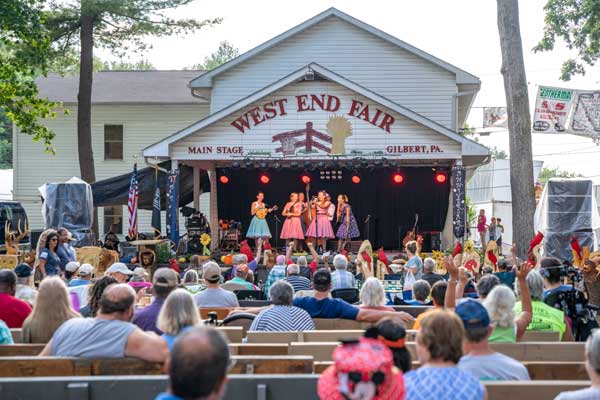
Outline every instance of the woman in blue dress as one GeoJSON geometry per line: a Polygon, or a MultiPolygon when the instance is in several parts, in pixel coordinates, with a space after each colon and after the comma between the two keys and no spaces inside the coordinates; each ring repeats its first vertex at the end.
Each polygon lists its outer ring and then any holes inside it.
{"type": "Polygon", "coordinates": [[[264,193],[260,190],[256,196],[257,200],[251,204],[251,215],[253,216],[248,230],[246,236],[247,238],[251,238],[256,240],[260,238],[264,240],[267,240],[272,237],[266,219],[266,215],[271,212],[274,208],[267,208],[264,202],[264,193]]]}
{"type": "Polygon", "coordinates": [[[338,239],[338,252],[342,251],[346,241],[360,236],[360,234],[356,220],[352,212],[351,206],[348,202],[348,197],[344,194],[340,194],[338,197],[337,216],[337,220],[340,225],[339,226],[336,235],[338,239]]]}

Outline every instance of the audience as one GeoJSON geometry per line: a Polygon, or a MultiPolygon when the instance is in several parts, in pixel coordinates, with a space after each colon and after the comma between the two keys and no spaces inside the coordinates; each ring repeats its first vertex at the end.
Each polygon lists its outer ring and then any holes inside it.
{"type": "Polygon", "coordinates": [[[426,258],[423,262],[423,273],[421,279],[427,281],[431,287],[437,282],[444,280],[443,276],[434,272],[436,265],[436,261],[431,258],[426,258]]]}
{"type": "Polygon", "coordinates": [[[395,311],[393,307],[386,307],[387,301],[384,289],[380,281],[374,277],[369,277],[362,285],[360,293],[360,308],[374,310],[395,311]]]}
{"type": "Polygon", "coordinates": [[[349,341],[335,348],[332,356],[334,363],[323,372],[319,378],[317,389],[319,400],[347,400],[351,399],[372,400],[401,400],[405,398],[405,384],[402,373],[394,367],[392,354],[388,348],[375,339],[365,337],[354,341],[349,341]]]}
{"type": "Polygon", "coordinates": [[[80,263],[76,261],[68,261],[64,267],[64,277],[67,282],[68,282],[75,276],[76,276],[80,267],[80,263]]]}
{"type": "Polygon", "coordinates": [[[421,367],[405,374],[406,390],[406,399],[439,400],[481,400],[486,397],[485,390],[483,386],[476,377],[458,368],[457,365],[463,354],[462,348],[464,335],[464,330],[462,322],[453,312],[444,310],[432,310],[421,320],[421,327],[416,338],[416,351],[421,367]]]}
{"type": "Polygon", "coordinates": [[[70,319],[80,317],[80,314],[75,311],[72,307],[66,285],[60,277],[50,277],[43,280],[39,287],[39,292],[37,300],[32,312],[24,321],[22,329],[22,343],[47,343],[61,324],[70,319]]]}
{"type": "Polygon", "coordinates": [[[17,276],[14,271],[5,269],[0,271],[0,320],[4,321],[9,328],[21,328],[25,319],[27,318],[32,311],[31,306],[26,302],[15,297],[17,281],[17,276]]]}
{"type": "MultiPolygon", "coordinates": [[[[527,326],[526,330],[537,331],[551,331],[560,332],[560,338],[564,341],[573,341],[572,331],[567,328],[566,317],[563,311],[552,307],[546,304],[542,301],[544,288],[544,283],[543,278],[537,270],[531,270],[526,278],[526,282],[532,301],[532,322],[527,326]]],[[[520,299],[515,305],[514,310],[516,314],[520,314],[522,309],[522,304],[520,299]]],[[[521,299],[520,286],[518,280],[515,285],[515,292],[518,298],[521,299]]]]}
{"type": "Polygon", "coordinates": [[[254,286],[246,280],[249,270],[248,266],[245,264],[238,264],[234,274],[234,278],[229,281],[229,283],[235,284],[239,285],[245,289],[241,290],[254,290],[254,286]]]}
{"type": "Polygon", "coordinates": [[[511,343],[520,340],[532,319],[532,310],[531,299],[524,278],[519,274],[517,278],[522,287],[522,311],[517,318],[514,311],[516,300],[514,293],[507,286],[501,285],[494,287],[483,303],[488,311],[494,329],[489,339],[492,342],[506,342],[511,343]]]}
{"type": "Polygon", "coordinates": [[[298,264],[292,264],[287,265],[287,277],[283,279],[290,284],[293,288],[295,293],[302,290],[310,290],[312,289],[310,280],[308,278],[299,275],[300,271],[300,268],[298,264]]]}
{"type": "Polygon", "coordinates": [[[169,376],[169,387],[168,392],[159,394],[154,400],[172,400],[195,399],[217,400],[223,397],[225,389],[226,377],[230,364],[230,356],[227,342],[221,333],[212,328],[206,327],[196,327],[181,335],[175,342],[166,366],[169,376]]]}
{"type": "Polygon", "coordinates": [[[394,361],[394,365],[404,373],[408,372],[412,367],[412,361],[410,353],[406,348],[406,330],[401,322],[394,318],[386,317],[379,321],[374,328],[367,329],[364,336],[377,339],[389,348],[392,352],[394,361]]]}
{"type": "Polygon", "coordinates": [[[104,276],[98,280],[92,285],[90,285],[89,289],[88,302],[87,306],[80,309],[80,314],[84,317],[96,317],[98,310],[100,306],[100,300],[106,288],[110,285],[118,283],[117,280],[109,276],[104,276]]]}
{"type": "Polygon", "coordinates": [[[266,281],[264,287],[265,294],[268,301],[269,299],[270,288],[276,281],[286,278],[286,259],[284,255],[279,255],[276,259],[276,263],[270,270],[266,281]]]}
{"type": "Polygon", "coordinates": [[[308,264],[306,256],[299,256],[297,259],[297,263],[299,267],[299,275],[311,280],[313,272],[312,268],[308,266],[308,264]]]}
{"type": "MultiPolygon", "coordinates": [[[[76,254],[74,249],[71,243],[71,234],[65,227],[58,229],[59,243],[56,249],[56,253],[59,257],[61,269],[67,271],[66,265],[70,262],[76,262],[76,254]]],[[[70,276],[66,278],[70,280],[70,276]]]]}
{"type": "Polygon", "coordinates": [[[346,257],[342,254],[338,254],[333,258],[333,263],[335,270],[331,275],[332,283],[332,290],[351,288],[355,288],[355,279],[354,275],[346,270],[348,265],[348,261],[346,257]]]}
{"type": "Polygon", "coordinates": [[[199,284],[199,277],[197,271],[194,269],[188,269],[185,273],[183,277],[183,282],[181,283],[185,286],[194,286],[199,284]]]}
{"type": "Polygon", "coordinates": [[[56,331],[51,339],[40,354],[42,356],[79,357],[88,358],[112,358],[135,357],[146,361],[161,362],[165,360],[168,354],[168,348],[166,342],[153,332],[144,332],[128,321],[132,319],[135,299],[135,292],[131,287],[125,284],[118,284],[107,287],[100,300],[100,307],[96,318],[72,318],[63,323],[56,331]]]}
{"type": "Polygon", "coordinates": [[[56,232],[52,231],[46,237],[44,248],[40,252],[38,258],[38,267],[41,273],[42,278],[48,276],[59,275],[61,274],[60,259],[56,252],[59,245],[59,237],[56,232]]]}
{"type": "Polygon", "coordinates": [[[488,274],[489,275],[482,276],[476,286],[477,292],[480,299],[482,302],[486,298],[494,287],[500,284],[500,280],[497,276],[488,274]]]}
{"type": "MultiPolygon", "coordinates": [[[[431,296],[433,308],[436,309],[443,308],[444,306],[445,299],[447,287],[447,281],[439,281],[434,284],[431,290],[431,296]]],[[[414,330],[420,330],[421,321],[427,313],[425,312],[419,314],[415,320],[413,327],[414,330]]]]}
{"type": "Polygon", "coordinates": [[[32,282],[33,276],[33,270],[29,265],[25,263],[20,263],[14,270],[17,277],[17,283],[16,288],[15,297],[26,302],[33,307],[35,303],[38,292],[34,287],[32,282]]]}
{"type": "Polygon", "coordinates": [[[455,310],[456,313],[462,321],[465,331],[465,339],[463,347],[465,355],[461,359],[458,365],[459,368],[482,380],[530,380],[529,375],[525,366],[516,360],[492,350],[489,345],[489,339],[494,329],[492,325],[486,308],[479,302],[472,299],[468,299],[459,304],[455,310]]]}
{"type": "Polygon", "coordinates": [[[169,294],[160,311],[157,321],[157,328],[163,332],[162,337],[167,343],[169,350],[172,350],[175,341],[178,336],[189,330],[194,326],[200,323],[199,313],[194,302],[192,295],[184,289],[176,289],[169,294]]]}
{"type": "Polygon", "coordinates": [[[428,300],[429,295],[430,297],[431,288],[428,282],[421,279],[413,283],[413,287],[412,292],[414,300],[406,301],[412,305],[432,305],[428,300]]]}
{"type": "Polygon", "coordinates": [[[502,259],[498,261],[498,272],[493,274],[498,277],[500,281],[500,283],[505,285],[512,289],[514,288],[515,274],[512,270],[512,266],[509,265],[506,259],[502,259]]]}
{"type": "Polygon", "coordinates": [[[118,262],[111,265],[106,271],[106,275],[114,278],[120,283],[126,283],[129,278],[133,273],[124,263],[118,262]]]}
{"type": "Polygon", "coordinates": [[[93,269],[92,265],[88,264],[89,263],[84,263],[79,267],[78,272],[78,277],[71,279],[68,285],[69,287],[82,286],[86,286],[90,284],[92,277],[94,269],[93,269]]]}
{"type": "Polygon", "coordinates": [[[281,280],[274,283],[270,290],[270,298],[273,306],[259,312],[253,321],[249,330],[254,331],[303,331],[315,329],[314,323],[310,315],[304,310],[292,305],[294,297],[294,290],[290,283],[281,280]]]}
{"type": "Polygon", "coordinates": [[[221,270],[216,262],[211,261],[206,263],[203,267],[203,278],[207,286],[206,289],[200,292],[194,296],[196,306],[201,307],[238,307],[239,305],[237,297],[233,292],[222,289],[219,284],[219,281],[221,277],[221,270]]]}
{"type": "Polygon", "coordinates": [[[591,381],[591,386],[588,388],[575,391],[564,392],[555,398],[555,400],[585,400],[600,399],[600,330],[594,330],[589,336],[585,345],[585,364],[586,370],[591,381]]]}
{"type": "Polygon", "coordinates": [[[13,338],[10,329],[6,324],[4,321],[0,320],[0,345],[7,345],[14,344],[13,338]]]}
{"type": "Polygon", "coordinates": [[[406,322],[413,321],[413,317],[405,312],[396,312],[372,310],[356,307],[338,298],[330,298],[331,286],[331,274],[327,269],[323,268],[316,271],[313,276],[313,281],[314,297],[299,297],[294,299],[293,305],[304,309],[313,318],[340,318],[360,321],[375,322],[387,316],[396,316],[406,322]]]}
{"type": "Polygon", "coordinates": [[[568,292],[572,290],[572,286],[563,284],[563,276],[564,267],[561,261],[553,257],[544,257],[540,263],[540,272],[544,279],[544,284],[545,290],[543,294],[543,300],[547,303],[554,303],[554,299],[547,300],[548,296],[556,297],[557,294],[561,292],[568,292]]]}
{"type": "Polygon", "coordinates": [[[143,308],[136,311],[131,322],[144,331],[151,331],[159,335],[163,333],[156,325],[159,313],[165,301],[171,292],[176,289],[178,282],[178,276],[176,272],[169,268],[159,268],[154,272],[153,281],[153,300],[151,304],[143,308]]]}

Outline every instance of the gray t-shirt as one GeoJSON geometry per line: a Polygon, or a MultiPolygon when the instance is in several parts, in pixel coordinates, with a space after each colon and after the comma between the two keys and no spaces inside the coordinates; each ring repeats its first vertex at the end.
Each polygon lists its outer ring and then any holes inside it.
{"type": "Polygon", "coordinates": [[[208,288],[203,291],[195,295],[194,298],[197,307],[238,307],[239,305],[236,295],[232,292],[221,288],[208,288]]]}
{"type": "Polygon", "coordinates": [[[525,366],[518,361],[503,354],[499,353],[495,353],[488,355],[483,355],[475,356],[467,355],[463,356],[458,364],[460,369],[482,380],[530,380],[528,372],[525,366]]]}
{"type": "Polygon", "coordinates": [[[54,356],[73,357],[96,358],[104,357],[115,358],[120,358],[125,357],[125,350],[129,335],[138,327],[128,322],[117,320],[109,320],[94,318],[72,318],[64,323],[57,329],[52,338],[51,353],[54,356]]]}
{"type": "Polygon", "coordinates": [[[582,390],[564,392],[558,395],[554,400],[595,400],[600,399],[600,388],[595,388],[589,387],[591,388],[581,389],[582,390]]]}

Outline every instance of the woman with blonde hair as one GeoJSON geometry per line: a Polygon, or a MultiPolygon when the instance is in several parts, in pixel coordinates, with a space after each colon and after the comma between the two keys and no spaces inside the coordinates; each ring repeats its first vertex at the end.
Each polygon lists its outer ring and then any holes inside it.
{"type": "Polygon", "coordinates": [[[361,288],[360,294],[361,308],[376,310],[395,311],[392,307],[386,307],[385,305],[387,302],[384,289],[380,282],[377,278],[373,277],[369,277],[363,284],[361,288]]]}
{"type": "Polygon", "coordinates": [[[48,277],[42,281],[40,285],[36,302],[32,312],[26,319],[23,324],[22,333],[22,339],[23,343],[47,343],[52,337],[55,331],[66,321],[72,318],[76,318],[81,316],[72,307],[67,287],[60,277],[48,277]]]}
{"type": "Polygon", "coordinates": [[[184,289],[177,289],[169,294],[159,313],[157,321],[157,328],[164,332],[162,336],[171,351],[177,336],[187,331],[200,322],[199,313],[192,296],[189,292],[184,289]]]}

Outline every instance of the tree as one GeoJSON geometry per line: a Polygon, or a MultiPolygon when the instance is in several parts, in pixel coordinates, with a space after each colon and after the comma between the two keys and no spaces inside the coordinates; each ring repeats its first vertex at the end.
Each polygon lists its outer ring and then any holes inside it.
{"type": "Polygon", "coordinates": [[[119,61],[110,61],[112,62],[103,61],[101,70],[119,70],[123,71],[148,70],[156,70],[155,66],[148,60],[143,59],[133,62],[125,61],[122,59],[119,61]]]}
{"type": "Polygon", "coordinates": [[[239,55],[239,50],[230,43],[226,41],[221,41],[219,47],[216,52],[213,52],[209,57],[205,57],[204,62],[205,63],[193,65],[190,69],[195,70],[210,70],[215,68],[225,63],[239,55]]]}
{"type": "Polygon", "coordinates": [[[508,155],[504,150],[500,150],[496,147],[495,147],[490,148],[490,149],[492,157],[495,160],[501,160],[508,159],[508,155]]]}
{"type": "Polygon", "coordinates": [[[600,56],[600,0],[548,0],[544,8],[545,12],[545,24],[543,37],[538,44],[534,47],[534,51],[553,51],[557,38],[562,39],[570,50],[577,50],[577,56],[566,60],[562,66],[560,79],[567,81],[575,74],[585,74],[585,65],[593,66],[600,56]]]}
{"type": "Polygon", "coordinates": [[[205,20],[187,19],[176,20],[166,16],[165,11],[190,4],[194,0],[66,0],[62,1],[52,0],[47,19],[47,26],[51,31],[54,48],[58,54],[68,55],[76,50],[79,54],[79,83],[77,115],[77,142],[81,178],[89,183],[93,183],[96,179],[91,131],[91,102],[95,47],[109,50],[114,54],[122,56],[126,51],[139,52],[144,51],[149,46],[142,40],[148,36],[167,36],[192,32],[207,26],[220,23],[220,19],[205,20]]]}
{"type": "Polygon", "coordinates": [[[517,245],[519,256],[524,257],[529,242],[534,232],[533,224],[535,208],[533,173],[531,126],[527,83],[524,64],[519,19],[518,0],[497,0],[497,19],[502,57],[502,65],[501,70],[504,80],[508,119],[510,162],[510,172],[513,224],[513,239],[517,245]]]}
{"type": "Polygon", "coordinates": [[[55,117],[55,113],[52,109],[60,104],[39,98],[35,78],[40,75],[45,75],[47,71],[50,43],[48,34],[43,25],[44,19],[41,1],[35,0],[3,0],[0,15],[0,107],[2,114],[7,116],[21,132],[32,136],[33,140],[43,142],[46,151],[53,154],[52,140],[56,135],[45,126],[39,123],[39,119],[55,117]]]}
{"type": "Polygon", "coordinates": [[[554,177],[565,178],[569,178],[580,177],[583,175],[572,172],[561,170],[557,167],[553,168],[544,167],[540,173],[538,180],[545,186],[549,179],[554,177]]]}

